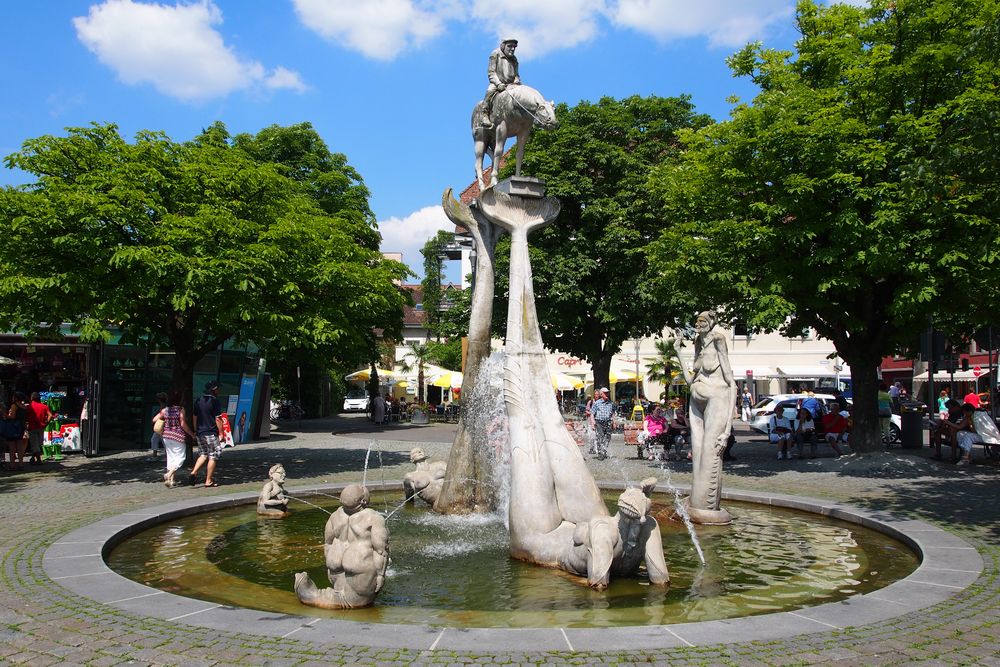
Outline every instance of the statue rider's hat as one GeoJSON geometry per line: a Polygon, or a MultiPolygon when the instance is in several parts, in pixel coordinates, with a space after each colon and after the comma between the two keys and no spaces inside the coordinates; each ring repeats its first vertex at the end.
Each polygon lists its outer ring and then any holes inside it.
{"type": "Polygon", "coordinates": [[[506,38],[501,40],[501,45],[511,43],[515,45],[515,47],[518,43],[518,40],[513,38],[506,38]]]}

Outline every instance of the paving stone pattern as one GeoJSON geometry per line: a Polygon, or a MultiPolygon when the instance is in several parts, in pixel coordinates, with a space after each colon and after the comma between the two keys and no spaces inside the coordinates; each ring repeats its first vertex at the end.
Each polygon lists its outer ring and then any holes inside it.
{"type": "MultiPolygon", "coordinates": [[[[226,451],[219,468],[220,489],[163,487],[161,461],[148,461],[146,453],[130,452],[87,459],[79,455],[17,473],[0,471],[0,664],[51,665],[302,665],[359,664],[384,665],[539,665],[648,665],[1000,665],[1000,520],[1000,469],[990,464],[959,467],[928,460],[930,450],[900,453],[901,463],[846,467],[829,456],[813,460],[775,461],[772,446],[742,429],[724,482],[728,488],[792,494],[843,501],[859,507],[929,521],[961,537],[977,548],[986,566],[975,584],[940,604],[878,624],[797,636],[779,641],[735,643],[632,652],[506,652],[488,655],[447,650],[413,651],[352,646],[347,638],[340,646],[211,630],[130,614],[74,595],[44,574],[41,562],[46,548],[69,531],[118,513],[142,509],[192,494],[211,495],[258,489],[270,465],[282,461],[289,473],[288,486],[359,481],[369,443],[377,441],[385,471],[368,473],[397,479],[410,467],[406,453],[418,442],[432,458],[445,458],[455,425],[369,427],[362,417],[306,421],[272,434],[271,440],[226,451]]],[[[635,448],[625,447],[618,436],[612,446],[616,456],[606,461],[590,461],[598,480],[639,479],[650,474],[665,475],[655,465],[633,459],[635,448]]],[[[681,462],[672,476],[676,484],[690,483],[689,468],[681,462]]]]}

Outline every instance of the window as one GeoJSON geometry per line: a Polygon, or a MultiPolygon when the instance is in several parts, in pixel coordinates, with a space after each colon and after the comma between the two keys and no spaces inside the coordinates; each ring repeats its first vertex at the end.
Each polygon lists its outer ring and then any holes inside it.
{"type": "Polygon", "coordinates": [[[733,331],[734,338],[749,338],[750,334],[748,326],[745,322],[741,321],[735,321],[733,331]]]}

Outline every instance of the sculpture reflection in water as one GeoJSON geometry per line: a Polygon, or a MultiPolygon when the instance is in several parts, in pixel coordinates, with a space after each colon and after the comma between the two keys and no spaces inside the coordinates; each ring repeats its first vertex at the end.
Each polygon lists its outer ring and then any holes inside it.
{"type": "Polygon", "coordinates": [[[371,605],[384,584],[389,558],[388,533],[384,516],[368,507],[369,493],[367,488],[358,484],[350,484],[340,495],[341,507],[330,515],[324,531],[324,554],[331,588],[318,589],[306,572],[295,574],[295,592],[301,602],[308,605],[329,609],[359,608],[371,605]]]}
{"type": "Polygon", "coordinates": [[[259,496],[257,506],[257,515],[280,518],[287,516],[289,498],[285,495],[285,491],[283,486],[286,476],[285,470],[281,464],[275,464],[269,470],[269,481],[264,484],[259,496]]]}

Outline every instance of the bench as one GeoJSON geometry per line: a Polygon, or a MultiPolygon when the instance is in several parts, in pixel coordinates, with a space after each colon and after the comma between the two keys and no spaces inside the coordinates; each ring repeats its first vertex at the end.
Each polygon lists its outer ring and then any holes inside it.
{"type": "Polygon", "coordinates": [[[976,440],[973,444],[981,444],[984,449],[984,453],[987,458],[1000,458],[1000,430],[990,414],[984,411],[977,410],[973,416],[973,424],[975,428],[976,436],[976,440]]]}

